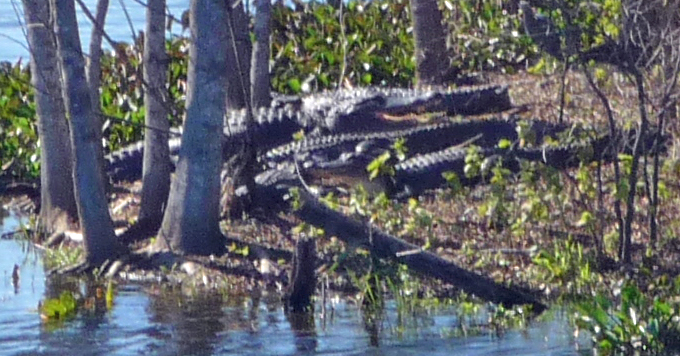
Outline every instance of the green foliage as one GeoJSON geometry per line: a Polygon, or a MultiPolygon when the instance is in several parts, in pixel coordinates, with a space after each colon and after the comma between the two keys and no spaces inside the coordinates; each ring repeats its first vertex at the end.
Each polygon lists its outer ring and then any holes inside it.
{"type": "Polygon", "coordinates": [[[380,155],[373,160],[366,168],[369,173],[369,179],[371,180],[375,179],[380,176],[385,176],[383,175],[391,176],[395,174],[394,166],[390,163],[392,156],[390,151],[385,151],[380,155]]]}
{"type": "Polygon", "coordinates": [[[481,150],[478,146],[472,145],[467,149],[467,153],[465,159],[464,173],[467,178],[473,178],[478,176],[481,174],[482,168],[483,158],[481,154],[481,150]]]}
{"type": "Polygon", "coordinates": [[[275,3],[272,10],[272,54],[274,61],[272,77],[272,84],[275,91],[286,93],[299,93],[303,91],[313,91],[337,87],[344,66],[344,78],[355,84],[368,85],[408,86],[413,81],[415,65],[413,58],[414,41],[410,30],[409,2],[405,0],[390,1],[380,0],[371,2],[351,1],[342,8],[343,24],[340,23],[340,9],[325,3],[315,2],[295,2],[295,9],[280,2],[275,3]]]}
{"type": "Polygon", "coordinates": [[[40,303],[39,310],[40,316],[48,330],[53,330],[62,326],[64,322],[71,320],[80,314],[101,316],[113,308],[115,295],[115,284],[110,280],[104,282],[95,278],[82,281],[85,287],[82,291],[76,288],[63,290],[57,298],[48,299],[40,303]]]}
{"type": "Polygon", "coordinates": [[[454,195],[462,192],[463,190],[463,186],[458,175],[454,172],[443,172],[442,177],[446,180],[447,184],[451,191],[454,195]]]}
{"type": "Polygon", "coordinates": [[[228,252],[234,254],[239,255],[245,257],[249,256],[250,252],[249,246],[245,245],[246,246],[238,246],[235,242],[228,246],[228,252]]]}
{"type": "Polygon", "coordinates": [[[488,197],[478,208],[479,215],[486,217],[489,225],[501,229],[509,224],[510,212],[509,201],[507,197],[507,191],[512,173],[506,168],[502,167],[502,160],[499,160],[491,170],[491,176],[489,181],[491,189],[491,193],[488,197]]]}
{"type": "Polygon", "coordinates": [[[644,293],[637,284],[631,281],[624,282],[617,294],[618,298],[613,299],[608,295],[600,294],[577,305],[576,324],[580,327],[590,332],[597,348],[606,354],[616,353],[631,354],[642,352],[654,354],[665,352],[672,354],[680,353],[680,329],[677,322],[680,317],[680,304],[675,296],[680,290],[680,278],[669,284],[667,277],[663,276],[650,286],[652,292],[644,293]]]}
{"type": "Polygon", "coordinates": [[[39,141],[37,135],[37,122],[35,118],[35,106],[33,96],[33,90],[30,85],[30,73],[18,63],[14,65],[3,63],[0,69],[0,177],[11,179],[37,178],[39,174],[39,141]]]}
{"type": "Polygon", "coordinates": [[[45,251],[43,262],[47,268],[54,268],[68,266],[77,264],[83,254],[83,250],[82,247],[73,247],[61,245],[57,248],[53,248],[47,249],[45,251]]]}
{"type": "Polygon", "coordinates": [[[465,71],[499,70],[505,72],[513,72],[522,65],[529,58],[536,57],[537,51],[530,38],[524,34],[519,17],[515,15],[510,15],[505,7],[506,3],[497,1],[485,0],[463,0],[455,1],[445,0],[443,11],[444,18],[449,27],[448,45],[453,56],[451,64],[465,71]]]}
{"type": "Polygon", "coordinates": [[[61,293],[60,297],[46,300],[42,305],[40,309],[41,317],[46,320],[53,321],[65,320],[74,317],[77,311],[77,301],[72,292],[68,291],[65,291],[61,293]]]}
{"type": "Polygon", "coordinates": [[[422,248],[426,250],[430,248],[434,238],[433,231],[433,225],[435,225],[436,219],[435,215],[426,209],[421,207],[418,200],[411,197],[408,201],[407,210],[410,214],[406,217],[403,231],[408,234],[414,234],[417,230],[422,231],[424,230],[426,239],[422,248]]]}
{"type": "MultiPolygon", "coordinates": [[[[101,91],[101,103],[102,113],[110,118],[105,125],[108,129],[107,141],[110,150],[115,150],[121,146],[141,139],[145,117],[144,104],[144,90],[141,61],[142,55],[142,47],[140,43],[128,45],[120,45],[115,52],[105,54],[101,59],[102,74],[101,91]]],[[[168,69],[168,92],[165,96],[170,114],[169,119],[172,127],[180,124],[180,119],[184,113],[184,102],[186,94],[186,85],[188,65],[188,47],[186,39],[174,38],[166,42],[166,50],[169,56],[168,69]]]]}
{"type": "Polygon", "coordinates": [[[393,143],[392,148],[395,154],[396,158],[400,161],[406,160],[406,156],[408,152],[408,148],[406,144],[406,140],[403,138],[399,138],[393,143]]]}
{"type": "Polygon", "coordinates": [[[541,279],[552,285],[559,286],[564,289],[564,292],[574,295],[581,295],[589,293],[598,279],[596,275],[592,270],[592,262],[584,253],[582,245],[571,240],[563,241],[557,241],[554,246],[552,251],[542,250],[533,258],[533,263],[542,268],[543,272],[541,279]]]}
{"type": "Polygon", "coordinates": [[[292,232],[296,235],[304,234],[306,236],[312,238],[322,237],[325,236],[325,232],[322,228],[318,228],[307,223],[303,222],[292,228],[292,232]]]}
{"type": "Polygon", "coordinates": [[[303,203],[302,198],[300,191],[298,187],[291,187],[289,190],[288,199],[293,210],[298,210],[301,208],[303,203]]]}

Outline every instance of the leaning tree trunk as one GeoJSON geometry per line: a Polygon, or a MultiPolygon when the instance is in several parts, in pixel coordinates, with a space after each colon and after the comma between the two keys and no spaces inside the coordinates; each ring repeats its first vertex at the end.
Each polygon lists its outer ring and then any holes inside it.
{"type": "Polygon", "coordinates": [[[25,17],[28,30],[28,41],[31,54],[31,80],[35,90],[36,109],[38,117],[38,127],[41,144],[41,207],[39,219],[40,229],[47,233],[66,230],[72,222],[78,220],[77,208],[73,192],[71,154],[71,148],[68,143],[69,137],[68,127],[62,94],[56,44],[53,37],[49,2],[42,0],[23,0],[25,17]]]}
{"type": "Polygon", "coordinates": [[[61,65],[65,87],[64,94],[66,105],[70,119],[70,132],[74,161],[74,186],[79,218],[84,239],[85,259],[91,266],[96,266],[117,255],[122,250],[115,237],[113,223],[109,214],[103,182],[99,173],[100,169],[97,159],[98,150],[101,150],[101,143],[97,139],[94,115],[87,81],[85,75],[84,64],[75,13],[74,0],[51,0],[55,17],[55,29],[58,47],[58,55],[61,65]]]}
{"type": "Polygon", "coordinates": [[[170,160],[168,144],[168,136],[169,126],[166,96],[167,59],[164,34],[165,24],[165,0],[148,0],[147,5],[147,22],[146,37],[144,43],[144,62],[143,71],[145,87],[146,122],[143,164],[143,185],[139,220],[149,219],[158,222],[158,227],[163,216],[163,210],[166,203],[170,188],[170,160]]]}
{"type": "Polygon", "coordinates": [[[245,12],[242,1],[226,0],[229,7],[226,11],[229,11],[227,19],[231,28],[227,31],[226,45],[227,43],[227,61],[239,70],[228,71],[226,80],[227,84],[226,102],[229,109],[241,109],[246,108],[246,101],[251,99],[249,98],[250,68],[250,62],[252,47],[248,29],[249,19],[245,12]],[[232,42],[232,31],[233,33],[233,44],[232,42]]]}
{"type": "Polygon", "coordinates": [[[270,37],[271,27],[270,23],[271,13],[271,0],[256,0],[256,14],[254,27],[255,41],[253,48],[251,71],[251,97],[252,108],[265,107],[269,106],[271,98],[270,93],[269,61],[270,53],[270,37]]]}
{"type": "Polygon", "coordinates": [[[416,73],[418,85],[437,85],[442,84],[443,76],[447,69],[448,65],[446,53],[446,41],[441,12],[438,7],[437,0],[410,0],[415,40],[416,73]]]}
{"type": "Polygon", "coordinates": [[[227,59],[227,48],[226,5],[224,0],[192,0],[190,11],[191,43],[188,79],[187,110],[181,149],[175,176],[172,182],[170,195],[155,249],[168,249],[177,253],[204,254],[213,254],[222,252],[224,246],[219,229],[219,211],[222,127],[225,110],[227,59]]]}

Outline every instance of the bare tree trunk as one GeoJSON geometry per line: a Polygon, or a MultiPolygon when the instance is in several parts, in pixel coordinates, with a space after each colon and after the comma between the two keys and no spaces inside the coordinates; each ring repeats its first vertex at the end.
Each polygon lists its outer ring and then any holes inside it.
{"type": "Polygon", "coordinates": [[[101,111],[100,108],[100,99],[99,90],[101,79],[101,67],[100,60],[102,52],[101,48],[104,26],[109,4],[109,0],[99,0],[97,3],[95,22],[93,25],[90,46],[90,60],[87,67],[87,78],[90,89],[93,110],[96,115],[95,121],[100,129],[102,126],[101,119],[99,115],[101,111]]]}
{"type": "Polygon", "coordinates": [[[191,37],[190,60],[188,77],[187,112],[181,149],[175,177],[172,182],[170,196],[155,249],[169,249],[177,253],[206,254],[216,254],[222,252],[224,244],[219,237],[219,211],[222,127],[225,107],[228,62],[227,55],[227,32],[226,5],[223,0],[191,0],[191,37]]]}
{"type": "MultiPolygon", "coordinates": [[[[97,129],[95,133],[97,142],[102,145],[102,133],[103,123],[101,117],[101,108],[99,90],[101,83],[101,67],[100,60],[102,52],[101,47],[102,39],[104,32],[104,26],[109,5],[109,0],[99,0],[97,3],[96,13],[93,25],[90,46],[90,60],[87,69],[87,79],[89,87],[94,115],[94,124],[97,129]]],[[[103,151],[99,149],[97,155],[98,165],[103,168],[100,171],[103,179],[106,185],[106,173],[103,167],[104,159],[103,151]]]]}
{"type": "Polygon", "coordinates": [[[143,185],[139,220],[149,219],[161,221],[163,214],[163,210],[167,200],[170,188],[170,160],[168,144],[169,123],[168,118],[166,85],[168,58],[165,49],[165,0],[148,0],[147,5],[147,20],[146,37],[144,43],[144,61],[145,103],[146,107],[145,124],[146,122],[143,165],[143,185]]]}
{"type": "Polygon", "coordinates": [[[38,116],[38,127],[41,144],[41,207],[39,221],[41,229],[48,233],[66,230],[78,218],[76,204],[73,191],[71,152],[68,127],[62,93],[56,43],[53,35],[49,2],[42,0],[23,0],[24,10],[28,32],[28,41],[31,54],[30,64],[32,75],[31,81],[35,89],[36,109],[38,116]]]}
{"type": "Polygon", "coordinates": [[[418,85],[438,85],[442,84],[444,74],[448,67],[448,63],[446,53],[446,42],[444,29],[442,23],[442,15],[437,4],[437,0],[410,0],[414,34],[415,38],[415,53],[417,68],[416,72],[418,85]]]}
{"type": "Polygon", "coordinates": [[[55,29],[64,82],[64,94],[66,105],[70,118],[70,131],[74,162],[74,186],[79,218],[84,238],[85,260],[91,265],[99,265],[117,255],[122,250],[114,235],[113,223],[109,214],[104,187],[97,159],[97,153],[101,148],[101,143],[97,138],[94,116],[90,94],[85,74],[83,59],[75,13],[74,0],[51,0],[55,17],[55,29]]]}
{"type": "Polygon", "coordinates": [[[631,263],[631,251],[630,251],[632,235],[632,223],[634,216],[635,208],[635,198],[638,172],[639,168],[639,160],[644,144],[642,141],[646,139],[647,135],[648,120],[645,105],[645,99],[646,95],[644,89],[644,84],[642,74],[636,69],[634,79],[638,93],[638,106],[640,114],[640,123],[633,148],[633,154],[630,173],[628,180],[628,195],[626,205],[626,214],[624,222],[624,231],[623,238],[620,242],[619,249],[619,257],[622,263],[627,264],[631,263]]]}
{"type": "MultiPolygon", "coordinates": [[[[602,103],[607,116],[609,129],[609,134],[612,139],[612,142],[609,148],[614,152],[619,152],[620,148],[620,143],[619,132],[610,103],[606,95],[599,88],[594,81],[593,76],[587,68],[584,68],[584,73],[589,84],[602,103]]],[[[621,200],[618,195],[614,194],[614,210],[618,227],[619,237],[620,242],[624,240],[624,219],[621,204],[621,200]]],[[[614,179],[617,185],[622,181],[622,175],[618,157],[616,153],[613,160],[614,174],[614,179]]]]}
{"type": "Polygon", "coordinates": [[[255,37],[255,41],[253,49],[251,69],[251,83],[252,107],[255,108],[269,106],[271,101],[270,92],[270,76],[269,71],[270,49],[270,37],[271,27],[270,23],[271,13],[271,0],[256,0],[256,13],[254,29],[255,37]]]}
{"type": "Polygon", "coordinates": [[[226,9],[230,12],[227,21],[229,21],[234,33],[233,39],[236,44],[235,52],[232,45],[232,35],[227,31],[227,63],[238,64],[234,66],[240,70],[229,71],[226,78],[227,84],[227,88],[226,101],[228,109],[241,109],[246,107],[246,101],[251,99],[248,97],[250,78],[250,62],[252,47],[248,29],[249,19],[245,12],[242,1],[226,0],[230,8],[226,9]]]}

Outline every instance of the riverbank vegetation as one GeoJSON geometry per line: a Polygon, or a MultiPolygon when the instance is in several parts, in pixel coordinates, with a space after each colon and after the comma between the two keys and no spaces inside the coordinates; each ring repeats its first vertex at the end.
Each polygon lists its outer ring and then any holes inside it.
{"type": "MultiPolygon", "coordinates": [[[[322,199],[329,206],[391,234],[501,284],[516,287],[550,303],[568,305],[575,329],[589,332],[598,350],[614,354],[680,352],[680,294],[679,245],[680,160],[677,156],[680,137],[677,115],[680,11],[677,1],[648,3],[668,8],[647,7],[630,0],[562,1],[555,9],[533,0],[531,10],[541,12],[552,27],[544,32],[546,38],[527,35],[527,7],[520,13],[520,1],[439,1],[446,30],[447,69],[440,79],[450,85],[497,83],[508,85],[517,116],[572,124],[586,134],[636,128],[637,137],[621,139],[614,162],[581,163],[577,168],[559,170],[537,162],[523,162],[520,173],[516,175],[499,165],[485,171],[484,185],[463,188],[454,174],[447,177],[450,187],[399,202],[356,188],[345,196],[329,195],[322,199]],[[614,42],[631,51],[604,58],[599,51],[614,42]],[[647,133],[665,147],[651,152],[642,152],[647,133]],[[558,42],[547,43],[549,35],[558,33],[558,42]],[[645,19],[644,25],[633,20],[636,14],[645,19]]],[[[358,294],[367,311],[367,324],[377,316],[385,297],[393,298],[404,312],[441,303],[459,303],[462,317],[485,307],[494,330],[520,326],[530,312],[522,308],[511,309],[474,303],[446,284],[415,275],[404,266],[370,256],[366,249],[344,245],[318,228],[298,223],[290,214],[267,221],[232,219],[222,210],[221,226],[230,238],[223,256],[178,258],[167,268],[137,263],[150,271],[123,270],[120,275],[154,277],[172,273],[186,277],[185,285],[210,286],[229,290],[287,283],[282,267],[290,265],[296,238],[303,235],[317,240],[318,274],[325,287],[358,294]]],[[[415,45],[408,0],[360,2],[293,2],[292,6],[274,2],[271,15],[271,90],[283,94],[302,94],[348,86],[410,87],[416,85],[415,45]]],[[[38,184],[40,176],[40,147],[31,74],[24,61],[0,67],[0,181],[5,195],[13,188],[38,184]]],[[[105,149],[108,153],[144,138],[145,88],[142,72],[144,45],[140,37],[136,43],[120,44],[102,57],[100,99],[105,149]]],[[[167,39],[167,107],[170,127],[178,127],[189,114],[184,104],[188,93],[189,43],[185,37],[167,39]]],[[[139,182],[109,188],[109,207],[115,220],[126,227],[139,211],[139,182]]],[[[481,173],[482,159],[470,147],[465,171],[481,173]]],[[[131,249],[157,245],[161,236],[130,244],[131,249]]],[[[372,164],[378,175],[389,171],[388,158],[372,164]]],[[[61,308],[58,300],[47,303],[46,316],[61,308]]],[[[66,239],[51,245],[66,249],[78,244],[66,239]]],[[[54,258],[73,263],[75,253],[69,252],[54,258]]],[[[585,138],[567,134],[559,139],[574,143],[585,138]]],[[[520,144],[531,146],[532,138],[523,136],[519,125],[520,144]]],[[[451,334],[470,334],[472,322],[451,334]]],[[[74,305],[73,295],[64,300],[74,305]]]]}

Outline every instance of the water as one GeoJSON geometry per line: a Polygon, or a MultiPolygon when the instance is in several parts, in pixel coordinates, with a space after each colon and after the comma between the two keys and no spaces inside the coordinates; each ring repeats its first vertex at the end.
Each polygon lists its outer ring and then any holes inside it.
{"type": "MultiPolygon", "coordinates": [[[[8,61],[15,62],[21,58],[24,63],[28,63],[29,51],[27,47],[23,28],[24,18],[21,0],[1,0],[0,5],[0,54],[0,61],[8,61]]],[[[114,41],[120,41],[131,42],[132,33],[121,4],[123,3],[129,14],[136,32],[144,29],[145,17],[145,8],[134,0],[111,0],[105,26],[105,30],[114,41]]],[[[88,53],[92,27],[90,22],[84,13],[80,11],[80,7],[76,4],[81,40],[84,52],[88,53]]],[[[166,0],[169,12],[177,19],[181,18],[181,13],[189,7],[189,0],[166,0]]],[[[83,0],[87,7],[94,15],[97,0],[83,0]]],[[[173,23],[173,33],[181,33],[181,26],[173,23]]],[[[107,42],[102,42],[108,47],[107,42]]]]}
{"type": "MultiPolygon", "coordinates": [[[[55,327],[42,323],[37,308],[39,300],[59,295],[66,288],[84,293],[90,288],[87,282],[56,278],[46,279],[39,252],[28,243],[12,240],[0,240],[0,347],[0,355],[274,355],[509,355],[569,355],[592,354],[584,337],[575,339],[563,316],[558,315],[551,321],[534,322],[526,329],[508,332],[502,336],[454,337],[448,332],[458,323],[453,312],[445,310],[414,316],[410,322],[418,327],[406,327],[403,333],[395,331],[399,325],[394,303],[388,303],[384,319],[376,328],[366,327],[359,309],[354,304],[337,300],[332,318],[320,319],[318,312],[311,327],[287,319],[275,293],[257,298],[246,296],[223,296],[218,293],[202,292],[193,297],[153,284],[120,284],[115,287],[114,307],[109,311],[79,313],[76,318],[55,327]],[[14,263],[21,267],[21,280],[18,289],[11,284],[11,274],[14,263]]],[[[17,217],[5,217],[1,231],[11,231],[17,228],[17,217]]]]}

